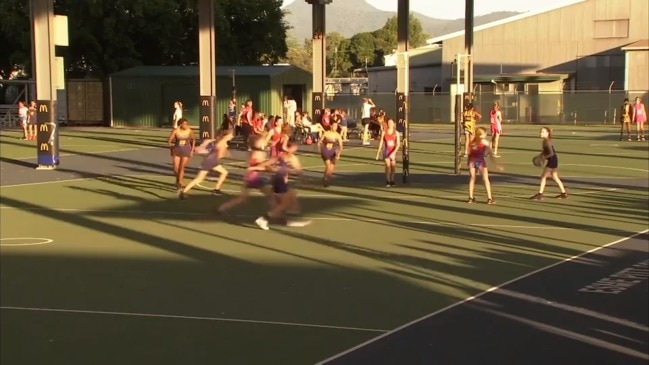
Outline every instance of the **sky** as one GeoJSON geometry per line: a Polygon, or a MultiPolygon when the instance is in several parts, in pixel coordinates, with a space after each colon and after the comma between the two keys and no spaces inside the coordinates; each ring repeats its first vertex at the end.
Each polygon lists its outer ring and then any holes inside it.
{"type": "MultiPolygon", "coordinates": [[[[569,0],[474,0],[475,5],[474,12],[476,16],[488,14],[497,11],[514,11],[521,12],[532,11],[571,2],[573,2],[569,0]]],[[[432,18],[449,19],[456,19],[464,17],[464,1],[458,0],[410,0],[410,10],[420,13],[432,18]]],[[[379,9],[387,11],[397,11],[397,0],[366,0],[366,2],[379,9]]],[[[296,1],[305,1],[303,0],[284,0],[284,6],[296,1]]],[[[333,7],[337,1],[346,1],[344,0],[333,0],[333,7]]]]}

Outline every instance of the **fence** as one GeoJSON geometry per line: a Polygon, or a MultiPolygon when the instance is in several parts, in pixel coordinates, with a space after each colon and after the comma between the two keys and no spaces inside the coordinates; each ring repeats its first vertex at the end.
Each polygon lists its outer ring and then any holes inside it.
{"type": "MultiPolygon", "coordinates": [[[[495,101],[500,103],[504,122],[512,123],[543,124],[614,124],[619,123],[619,111],[624,99],[628,98],[632,101],[638,95],[646,104],[649,91],[614,91],[610,93],[606,91],[574,91],[576,92],[527,94],[523,93],[496,94],[488,93],[475,94],[474,103],[476,110],[486,115],[495,101]]],[[[448,93],[409,93],[409,120],[413,123],[451,123],[454,119],[453,115],[454,103],[452,95],[448,93]]],[[[395,115],[396,105],[395,95],[391,93],[379,93],[364,95],[336,94],[327,98],[326,107],[331,108],[341,108],[347,110],[349,117],[355,120],[360,119],[361,105],[361,97],[368,97],[372,99],[379,109],[383,109],[389,115],[395,115]]]]}

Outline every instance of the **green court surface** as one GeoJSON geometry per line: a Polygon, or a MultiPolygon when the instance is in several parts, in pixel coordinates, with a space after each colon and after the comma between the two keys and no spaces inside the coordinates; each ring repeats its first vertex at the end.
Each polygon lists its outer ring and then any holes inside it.
{"type": "MultiPolygon", "coordinates": [[[[58,171],[33,171],[29,158],[35,154],[34,144],[17,140],[18,133],[4,131],[0,137],[2,177],[0,212],[1,362],[9,364],[143,364],[313,364],[408,322],[540,268],[646,229],[648,220],[648,145],[644,142],[619,142],[617,127],[556,127],[555,142],[560,158],[560,171],[570,196],[566,201],[551,198],[559,192],[549,180],[545,201],[529,201],[538,188],[539,169],[531,165],[531,158],[539,149],[538,127],[510,126],[501,143],[503,173],[491,172],[496,206],[484,205],[486,198],[480,180],[476,188],[477,204],[466,204],[467,173],[453,177],[453,140],[448,126],[421,126],[413,130],[411,184],[384,189],[381,164],[373,159],[376,150],[351,143],[338,165],[334,186],[324,189],[318,185],[321,162],[311,146],[305,148],[303,162],[311,172],[299,183],[303,215],[313,223],[303,228],[272,226],[270,231],[261,231],[252,221],[264,211],[264,201],[258,195],[225,220],[214,215],[213,210],[228,197],[210,195],[212,180],[180,202],[175,193],[165,143],[167,131],[88,129],[63,129],[61,135],[62,166],[58,171]]],[[[228,165],[233,175],[225,188],[230,195],[238,192],[243,153],[234,153],[228,165]]]]}

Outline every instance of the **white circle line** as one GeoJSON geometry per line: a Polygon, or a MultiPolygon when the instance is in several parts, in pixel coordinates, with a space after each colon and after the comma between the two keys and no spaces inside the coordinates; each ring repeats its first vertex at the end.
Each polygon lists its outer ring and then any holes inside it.
{"type": "Polygon", "coordinates": [[[14,238],[0,238],[0,242],[5,241],[33,241],[35,242],[21,243],[0,243],[0,246],[28,246],[45,245],[54,242],[54,240],[47,238],[24,237],[16,237],[14,238]]]}

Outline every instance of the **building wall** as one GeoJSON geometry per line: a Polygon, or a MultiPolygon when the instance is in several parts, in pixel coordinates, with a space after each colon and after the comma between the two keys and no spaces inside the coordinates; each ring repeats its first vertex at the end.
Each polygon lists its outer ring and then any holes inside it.
{"type": "MultiPolygon", "coordinates": [[[[548,72],[563,73],[576,72],[576,89],[607,89],[612,80],[621,88],[624,82],[624,57],[620,47],[639,40],[649,38],[649,25],[647,17],[649,10],[649,2],[645,0],[589,0],[482,30],[474,33],[474,46],[473,50],[474,74],[521,73],[548,72]]],[[[464,53],[464,35],[443,41],[442,73],[446,75],[450,74],[451,65],[457,53],[464,53]]],[[[448,90],[447,82],[443,90],[448,90]]]]}
{"type": "Polygon", "coordinates": [[[627,89],[634,91],[649,91],[649,74],[647,70],[649,70],[649,50],[639,50],[637,51],[628,51],[626,55],[628,59],[628,82],[627,89]]]}
{"type": "MultiPolygon", "coordinates": [[[[441,72],[441,66],[430,65],[414,67],[411,65],[409,72],[409,76],[410,92],[418,92],[431,91],[436,85],[440,88],[443,82],[441,72]]],[[[374,93],[394,93],[397,86],[397,73],[396,68],[379,68],[368,70],[368,80],[369,92],[374,93]]]]}
{"type": "MultiPolygon", "coordinates": [[[[192,125],[198,125],[199,111],[199,79],[194,76],[143,76],[115,76],[111,78],[112,110],[112,126],[129,127],[161,127],[170,125],[173,112],[173,102],[178,99],[183,103],[184,115],[192,125]]],[[[270,78],[266,76],[241,76],[236,78],[237,97],[239,105],[247,99],[251,99],[256,110],[269,113],[282,112],[272,108],[271,101],[270,78]]],[[[229,76],[217,77],[217,98],[216,113],[219,124],[223,114],[227,113],[228,103],[231,97],[232,81],[229,76]]]]}
{"type": "Polygon", "coordinates": [[[275,115],[282,115],[283,111],[283,96],[282,94],[284,85],[303,85],[302,102],[302,110],[311,112],[312,108],[311,96],[313,89],[313,80],[312,73],[296,67],[291,68],[291,69],[273,76],[271,80],[271,91],[269,108],[271,113],[275,115]]]}

